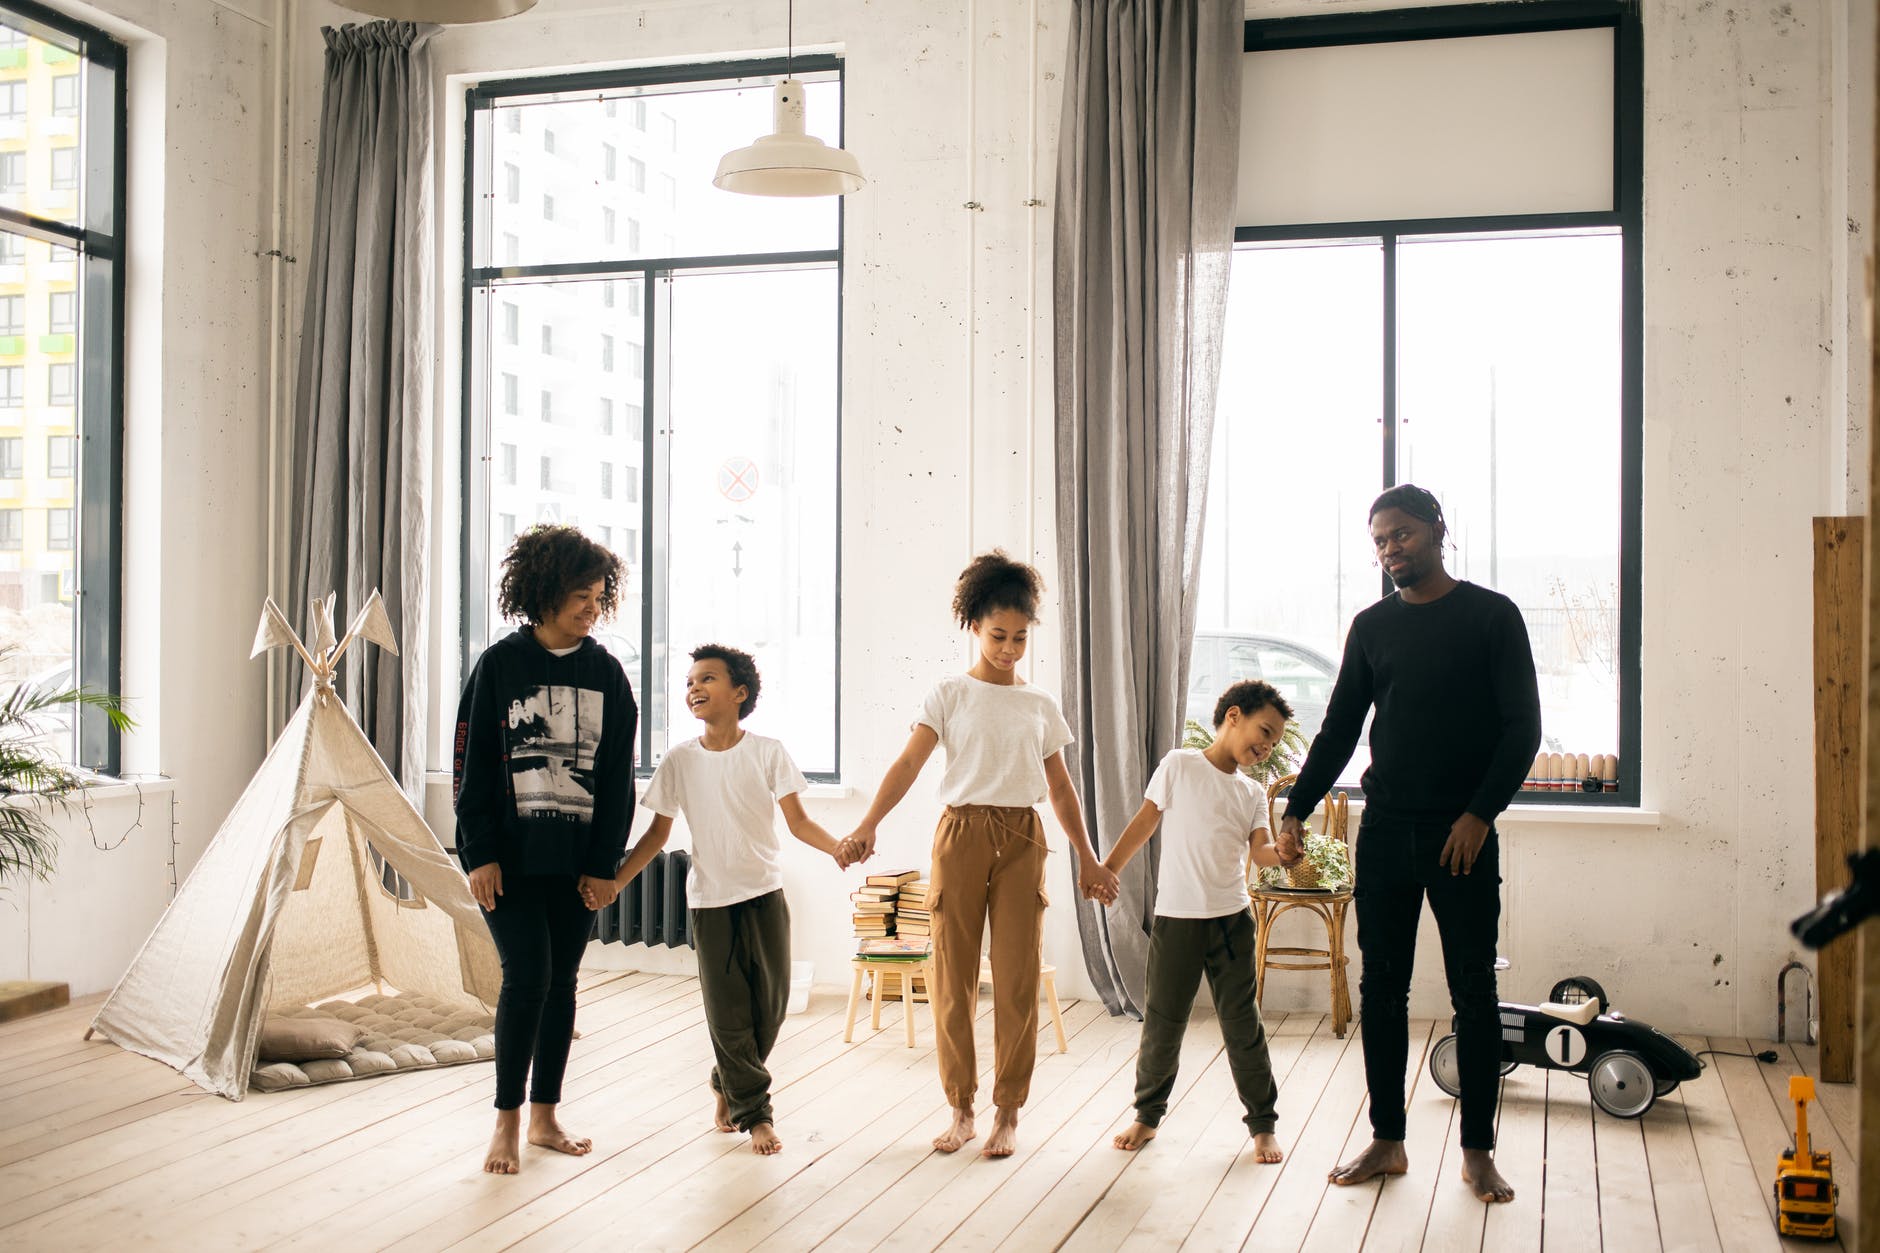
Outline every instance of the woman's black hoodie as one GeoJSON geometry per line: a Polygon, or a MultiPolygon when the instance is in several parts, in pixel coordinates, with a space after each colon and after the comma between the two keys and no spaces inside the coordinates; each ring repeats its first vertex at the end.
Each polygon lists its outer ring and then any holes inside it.
{"type": "Polygon", "coordinates": [[[633,753],[637,729],[637,704],[621,664],[590,637],[569,655],[559,657],[545,649],[528,630],[518,630],[484,651],[469,677],[458,707],[453,756],[458,855],[466,871],[495,861],[507,875],[583,874],[611,878],[623,854],[634,806],[633,753]]]}

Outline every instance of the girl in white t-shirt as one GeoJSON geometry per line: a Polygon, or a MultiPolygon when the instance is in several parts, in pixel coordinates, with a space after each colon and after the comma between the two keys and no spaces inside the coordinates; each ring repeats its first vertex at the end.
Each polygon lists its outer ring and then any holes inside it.
{"type": "Polygon", "coordinates": [[[1283,1153],[1275,1135],[1277,1093],[1258,1005],[1254,959],[1256,934],[1250,911],[1247,865],[1278,866],[1264,788],[1240,771],[1266,758],[1279,739],[1293,711],[1271,684],[1251,679],[1234,684],[1218,700],[1214,714],[1215,737],[1207,749],[1177,748],[1165,756],[1145,789],[1145,800],[1104,862],[1118,874],[1160,826],[1162,835],[1135,1096],[1136,1121],[1113,1139],[1115,1148],[1133,1152],[1154,1138],[1175,1084],[1180,1047],[1201,978],[1206,974],[1258,1162],[1280,1162],[1283,1153]]]}
{"type": "Polygon", "coordinates": [[[977,657],[968,672],[943,679],[927,696],[904,751],[889,768],[867,814],[836,855],[846,866],[872,855],[879,823],[905,795],[936,746],[944,743],[948,759],[939,795],[946,808],[934,836],[929,903],[935,931],[931,987],[941,1080],[953,1113],[949,1127],[932,1142],[941,1152],[954,1152],[973,1138],[977,1068],[973,1037],[982,936],[990,920],[995,1039],[995,1121],[982,1155],[999,1158],[1013,1153],[1018,1110],[1027,1098],[1035,1057],[1046,847],[1036,805],[1048,798],[1078,858],[1078,886],[1084,897],[1113,902],[1118,879],[1100,863],[1086,836],[1081,807],[1061,752],[1073,739],[1054,697],[1022,681],[1016,670],[1036,619],[1043,582],[1034,569],[996,550],[975,558],[958,580],[953,601],[954,616],[977,640],[977,657]]]}

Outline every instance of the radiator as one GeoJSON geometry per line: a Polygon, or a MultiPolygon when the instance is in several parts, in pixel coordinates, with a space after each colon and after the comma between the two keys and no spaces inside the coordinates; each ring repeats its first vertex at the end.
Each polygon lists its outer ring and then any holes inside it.
{"type": "Polygon", "coordinates": [[[683,850],[657,853],[651,864],[620,893],[614,903],[596,913],[594,938],[605,943],[663,945],[667,947],[692,946],[685,886],[690,863],[689,854],[683,850]]]}

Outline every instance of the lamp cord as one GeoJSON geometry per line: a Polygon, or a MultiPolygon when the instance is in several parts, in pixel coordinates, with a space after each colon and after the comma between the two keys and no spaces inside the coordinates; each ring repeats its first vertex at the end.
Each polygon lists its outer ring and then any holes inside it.
{"type": "Polygon", "coordinates": [[[1694,1055],[1700,1057],[1707,1055],[1745,1058],[1759,1061],[1765,1064],[1775,1063],[1779,1056],[1776,1050],[1772,1049],[1764,1050],[1754,1053],[1731,1052],[1707,1049],[1698,1052],[1694,1055]]]}
{"type": "Polygon", "coordinates": [[[793,55],[793,0],[787,0],[786,37],[786,79],[791,78],[793,55]]]}

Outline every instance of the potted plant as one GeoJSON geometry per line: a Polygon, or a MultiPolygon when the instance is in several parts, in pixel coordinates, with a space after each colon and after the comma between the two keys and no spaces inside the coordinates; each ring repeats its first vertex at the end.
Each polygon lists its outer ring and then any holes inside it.
{"type": "MultiPolygon", "coordinates": [[[[1340,839],[1314,831],[1309,820],[1305,824],[1306,834],[1304,857],[1292,866],[1262,868],[1259,880],[1263,886],[1302,889],[1335,890],[1353,881],[1348,846],[1340,839]]],[[[1265,789],[1275,780],[1297,771],[1305,756],[1308,745],[1297,724],[1290,720],[1268,756],[1241,771],[1265,789]]],[[[1193,720],[1188,720],[1183,747],[1205,749],[1214,741],[1211,731],[1193,720]]]]}
{"type": "MultiPolygon", "coordinates": [[[[45,733],[44,721],[59,709],[100,709],[115,730],[122,732],[135,726],[118,696],[87,689],[19,683],[0,703],[0,889],[17,874],[48,881],[57,863],[57,836],[49,820],[49,808],[67,809],[69,795],[83,784],[79,774],[60,761],[45,733]]],[[[16,650],[15,646],[0,647],[0,672],[16,650]]]]}

